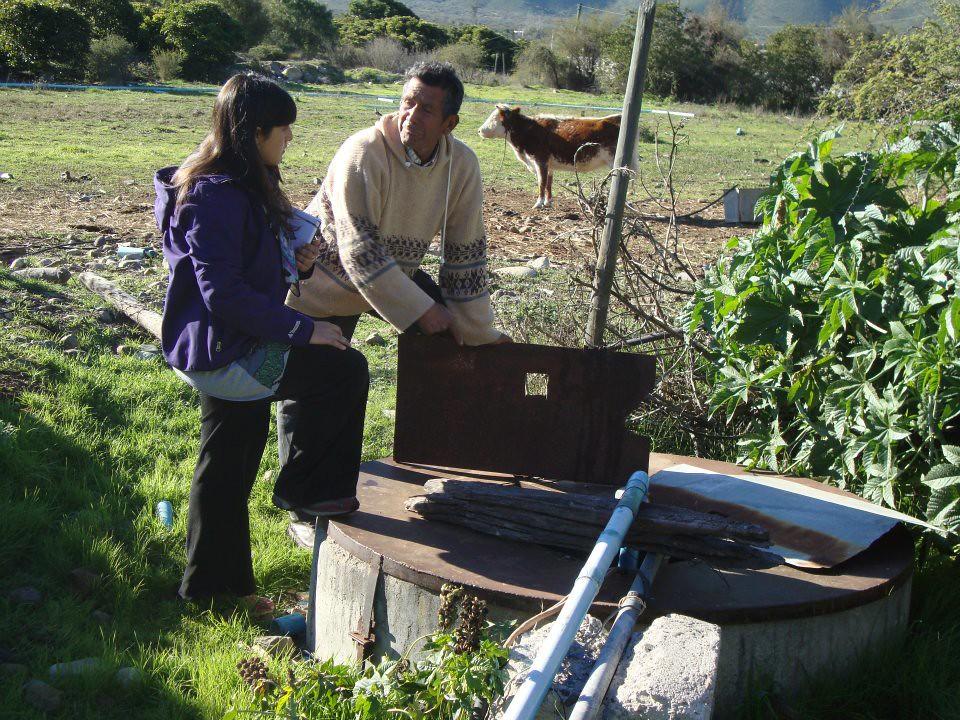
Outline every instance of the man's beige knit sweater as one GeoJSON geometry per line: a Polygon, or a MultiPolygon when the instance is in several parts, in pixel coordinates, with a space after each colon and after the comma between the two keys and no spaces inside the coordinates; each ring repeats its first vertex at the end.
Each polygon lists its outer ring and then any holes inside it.
{"type": "Polygon", "coordinates": [[[385,115],[377,124],[350,137],[334,156],[322,187],[306,210],[322,220],[322,246],[312,278],[302,282],[300,298],[289,294],[287,305],[316,318],[361,314],[373,308],[399,331],[408,328],[429,309],[434,302],[411,280],[434,237],[441,231],[450,170],[446,241],[439,282],[445,301],[467,345],[490,343],[500,336],[494,325],[487,284],[486,241],[482,218],[482,188],[478,159],[466,145],[447,134],[441,139],[432,164],[424,168],[409,161],[400,139],[396,115],[385,115]]]}

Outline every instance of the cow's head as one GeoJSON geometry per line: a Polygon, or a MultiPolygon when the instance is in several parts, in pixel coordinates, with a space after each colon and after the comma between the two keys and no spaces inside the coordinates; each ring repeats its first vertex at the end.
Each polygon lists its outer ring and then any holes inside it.
{"type": "Polygon", "coordinates": [[[519,113],[520,108],[518,107],[512,109],[505,105],[497,105],[495,109],[479,129],[480,136],[486,138],[501,138],[506,137],[511,123],[511,118],[514,113],[519,113]]]}

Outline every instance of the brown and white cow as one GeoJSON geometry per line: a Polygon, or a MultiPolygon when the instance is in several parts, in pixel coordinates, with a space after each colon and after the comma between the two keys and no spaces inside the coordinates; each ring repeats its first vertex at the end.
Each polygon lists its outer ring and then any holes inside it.
{"type": "MultiPolygon", "coordinates": [[[[597,118],[566,118],[544,115],[529,117],[522,114],[519,107],[510,108],[505,105],[498,105],[480,128],[478,133],[485,138],[506,138],[520,161],[536,174],[539,184],[539,197],[534,207],[548,207],[552,201],[553,171],[558,170],[582,172],[612,166],[619,134],[621,118],[620,114],[597,118]]],[[[635,157],[628,166],[634,170],[637,165],[635,157]]]]}

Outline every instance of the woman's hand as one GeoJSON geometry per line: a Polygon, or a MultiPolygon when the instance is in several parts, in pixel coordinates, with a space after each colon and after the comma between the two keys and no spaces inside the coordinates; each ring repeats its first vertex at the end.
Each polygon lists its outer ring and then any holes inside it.
{"type": "Polygon", "coordinates": [[[312,345],[329,345],[342,350],[350,347],[350,341],[345,338],[339,326],[329,322],[323,321],[315,321],[313,331],[309,342],[312,345]]]}
{"type": "Polygon", "coordinates": [[[296,262],[298,271],[304,273],[310,271],[315,263],[319,253],[320,242],[319,238],[315,238],[312,242],[302,246],[295,251],[296,262]]]}

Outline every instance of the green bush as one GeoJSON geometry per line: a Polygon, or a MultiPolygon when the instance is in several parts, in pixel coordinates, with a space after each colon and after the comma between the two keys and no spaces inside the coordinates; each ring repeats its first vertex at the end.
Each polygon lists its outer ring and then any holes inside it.
{"type": "Polygon", "coordinates": [[[167,50],[157,49],[152,53],[153,66],[155,73],[160,81],[165,82],[180,78],[182,73],[185,56],[181,51],[175,50],[167,50]]]}
{"type": "Polygon", "coordinates": [[[395,16],[379,19],[362,19],[347,15],[340,15],[335,21],[341,42],[352,45],[361,46],[379,37],[388,37],[396,40],[409,50],[430,51],[449,43],[450,37],[446,29],[438,25],[424,21],[412,16],[395,16]]]}
{"type": "Polygon", "coordinates": [[[217,0],[231,18],[235,20],[241,28],[243,33],[243,47],[247,49],[260,43],[270,30],[270,18],[264,3],[260,0],[217,0]]]}
{"type": "Polygon", "coordinates": [[[831,82],[820,43],[820,31],[813,26],[787,25],[769,38],[765,45],[765,59],[766,83],[764,103],[768,108],[807,111],[814,109],[821,95],[831,82]]]}
{"type": "Polygon", "coordinates": [[[337,31],[332,14],[326,6],[313,0],[270,0],[266,6],[272,29],[268,37],[270,42],[288,49],[298,49],[309,55],[315,55],[325,51],[337,43],[337,31]]]}
{"type": "Polygon", "coordinates": [[[895,121],[913,117],[938,117],[960,113],[960,85],[956,82],[960,74],[960,4],[942,2],[937,4],[939,17],[902,36],[891,35],[860,44],[852,56],[837,74],[833,86],[821,103],[821,110],[844,117],[863,119],[889,119],[895,121]]]}
{"type": "Polygon", "coordinates": [[[166,42],[162,30],[165,17],[165,11],[164,6],[155,6],[146,2],[136,2],[132,4],[139,19],[139,24],[135,36],[134,42],[139,52],[149,53],[156,48],[166,47],[166,42]]]}
{"type": "Polygon", "coordinates": [[[280,46],[268,43],[263,43],[250,48],[247,53],[255,60],[262,61],[280,59],[286,58],[287,54],[280,46]]]}
{"type": "Polygon", "coordinates": [[[82,76],[90,43],[91,29],[89,21],[72,8],[43,0],[4,0],[0,5],[0,63],[15,74],[33,77],[58,77],[66,79],[78,78],[82,76]]]}
{"type": "Polygon", "coordinates": [[[351,0],[348,6],[348,14],[361,19],[379,19],[396,16],[405,16],[418,17],[410,8],[397,0],[351,0]]]}
{"type": "Polygon", "coordinates": [[[223,74],[224,69],[234,61],[234,53],[243,43],[243,34],[241,28],[223,9],[220,5],[210,0],[194,0],[186,3],[169,5],[164,12],[162,32],[170,47],[183,53],[183,74],[186,79],[219,79],[223,74]]]}
{"type": "Polygon", "coordinates": [[[467,25],[453,28],[451,32],[451,38],[454,42],[472,45],[481,52],[481,58],[476,67],[492,68],[496,62],[499,72],[509,72],[513,70],[515,57],[519,50],[518,44],[505,36],[483,25],[467,25]]]}
{"type": "Polygon", "coordinates": [[[132,43],[117,35],[108,35],[103,38],[96,39],[91,42],[87,63],[86,79],[91,82],[122,82],[128,79],[130,75],[130,65],[133,59],[135,49],[132,43]]]}
{"type": "Polygon", "coordinates": [[[401,81],[403,78],[403,74],[382,71],[376,68],[368,67],[360,67],[358,68],[352,68],[344,71],[344,78],[346,82],[356,82],[384,84],[401,81]]]}
{"type": "Polygon", "coordinates": [[[837,133],[825,133],[804,152],[790,155],[774,175],[770,193],[757,205],[763,213],[763,228],[751,237],[732,240],[732,254],[710,269],[686,312],[689,331],[704,331],[714,353],[706,369],[712,411],[748,427],[740,441],[741,461],[783,472],[825,477],[878,503],[918,513],[928,504],[929,489],[920,482],[924,476],[939,495],[928,507],[932,520],[956,526],[960,512],[943,510],[958,497],[960,474],[930,469],[959,458],[944,447],[960,444],[960,173],[958,161],[959,132],[950,123],[941,123],[880,151],[836,156],[831,152],[837,133]]]}
{"type": "Polygon", "coordinates": [[[115,35],[131,41],[135,40],[140,20],[140,16],[129,0],[63,0],[63,4],[73,8],[90,22],[92,35],[96,38],[102,38],[108,35],[115,35]]]}

